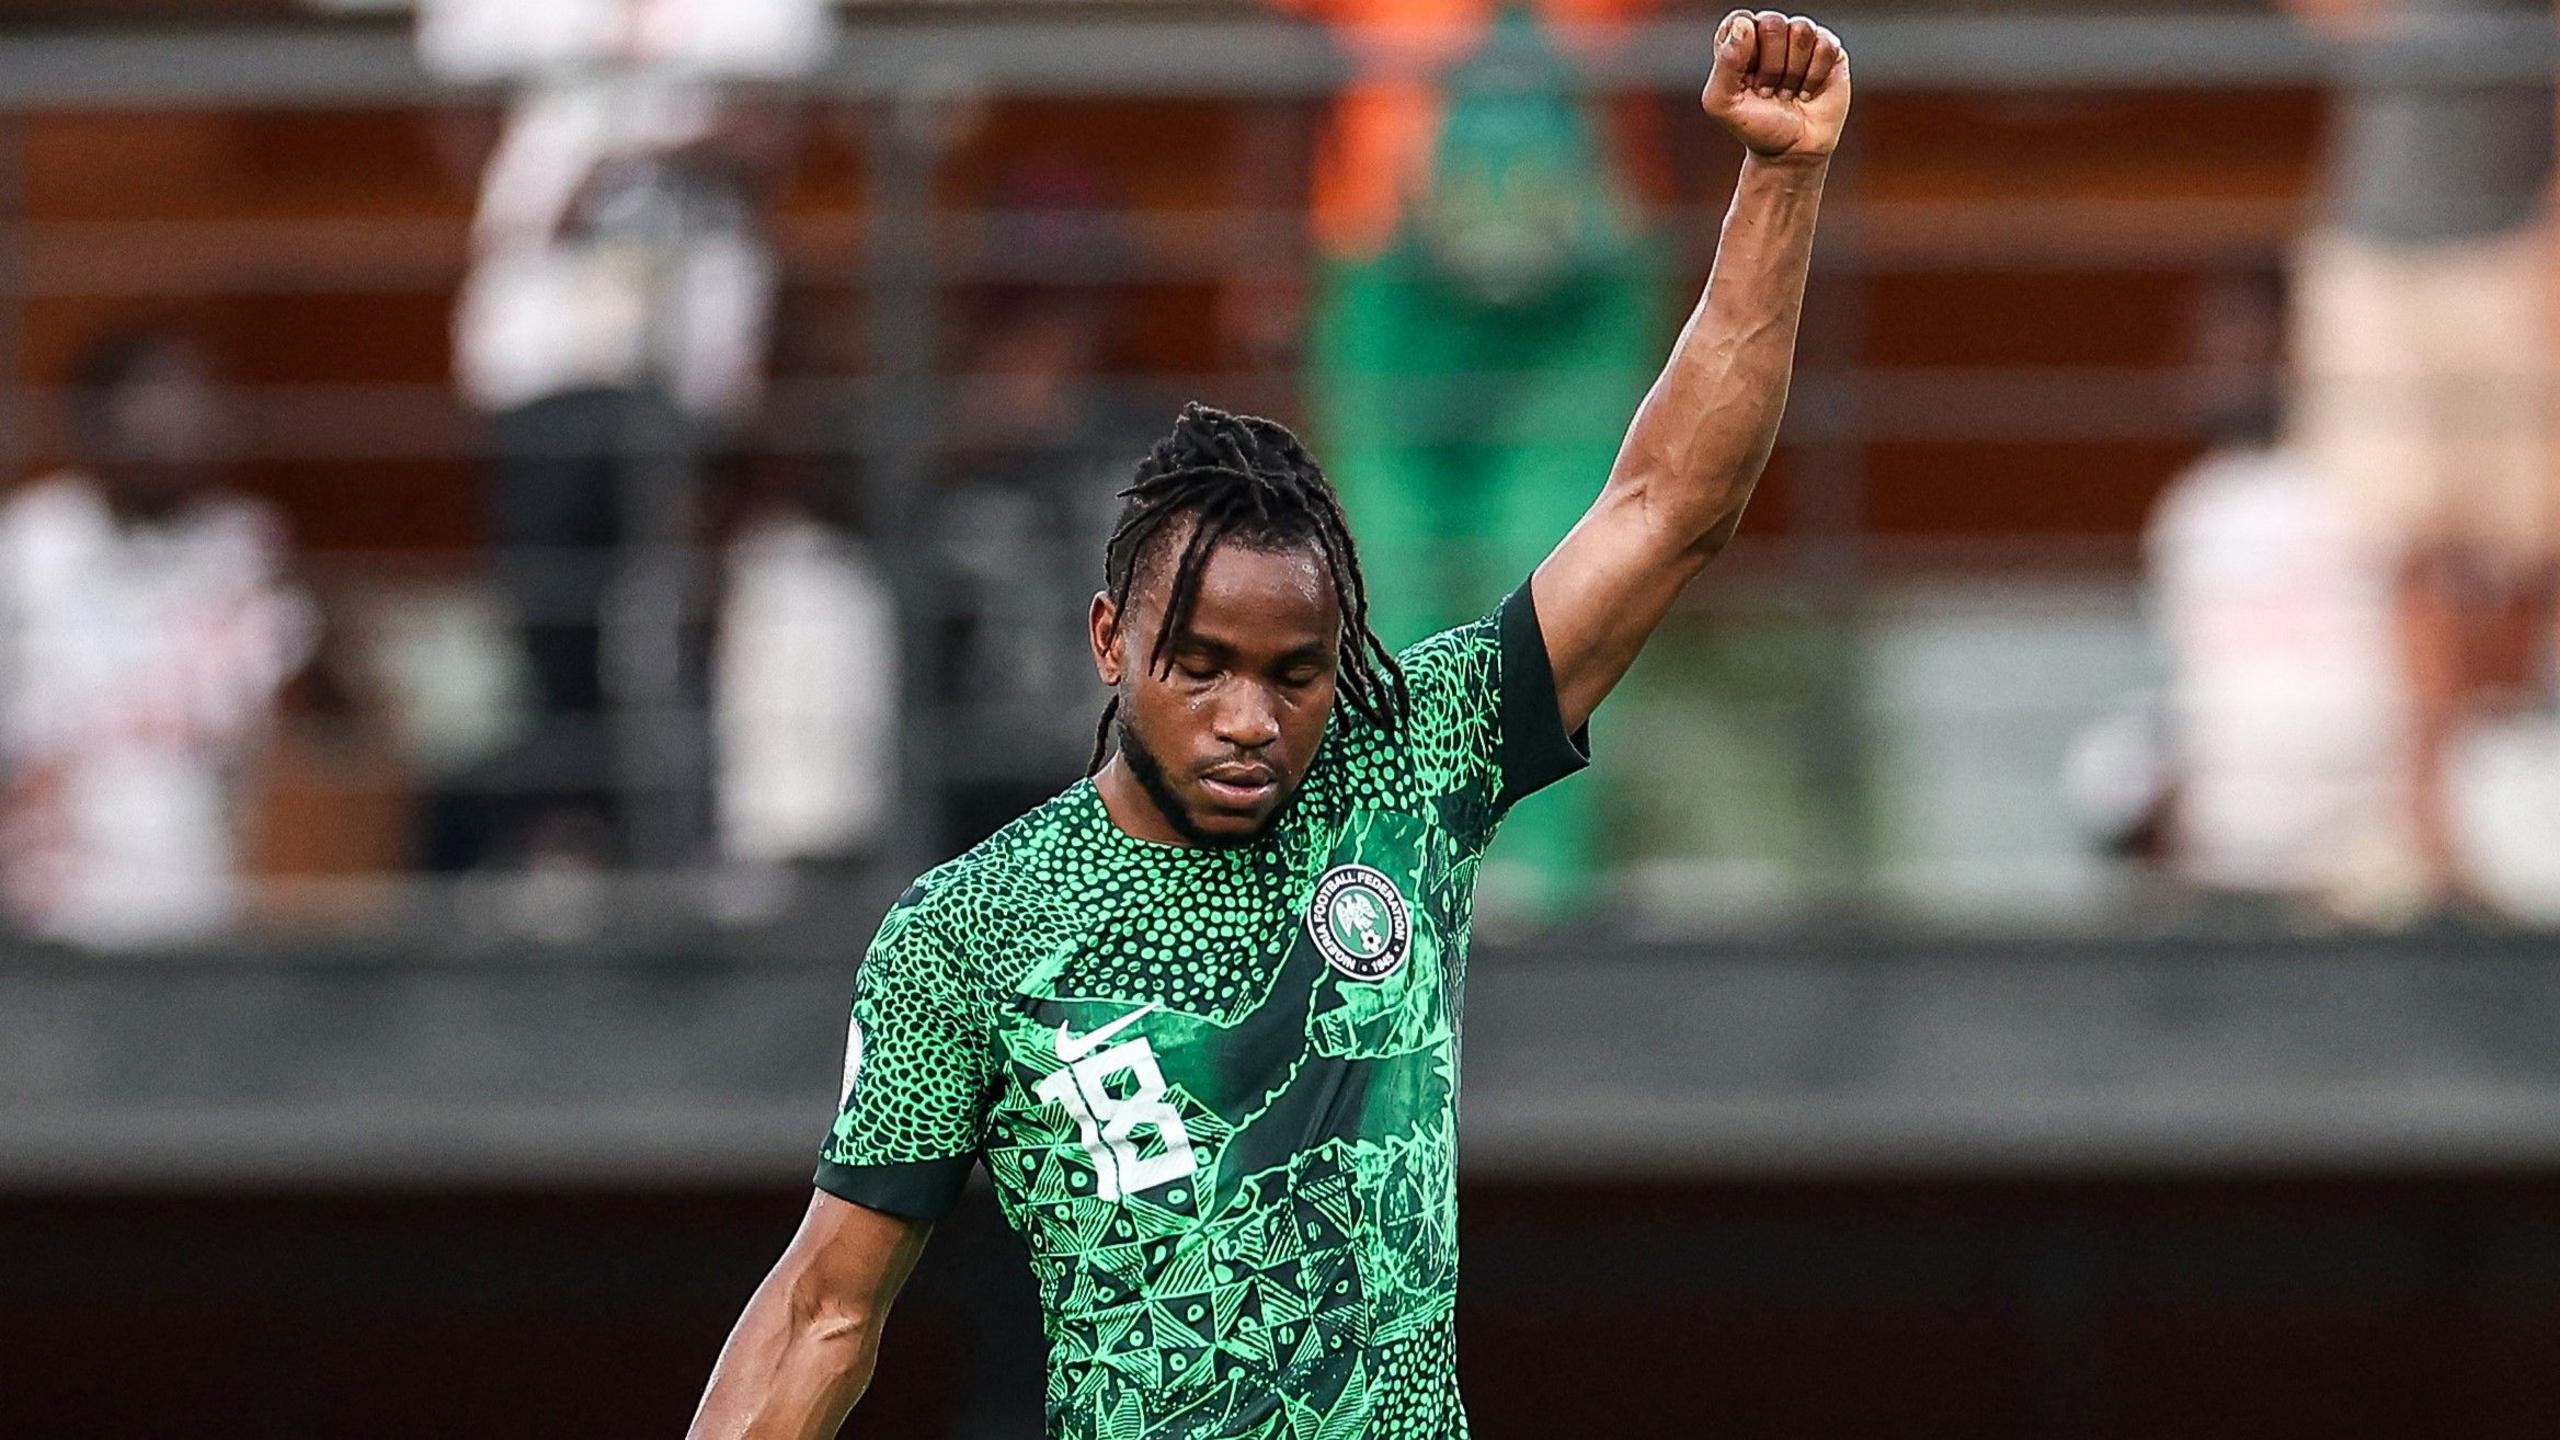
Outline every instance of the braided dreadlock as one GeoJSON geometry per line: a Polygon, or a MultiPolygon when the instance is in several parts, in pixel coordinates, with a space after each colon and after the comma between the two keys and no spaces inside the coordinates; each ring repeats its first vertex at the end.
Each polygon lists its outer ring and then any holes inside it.
{"type": "MultiPolygon", "coordinates": [[[[1355,713],[1386,729],[1399,727],[1411,704],[1405,678],[1394,656],[1369,627],[1366,588],[1344,513],[1331,484],[1298,439],[1280,423],[1189,403],[1170,432],[1138,466],[1133,483],[1118,493],[1127,501],[1105,550],[1105,585],[1117,611],[1125,616],[1140,559],[1156,539],[1181,533],[1174,521],[1185,514],[1196,517],[1176,563],[1165,615],[1150,648],[1149,665],[1160,671],[1169,667],[1168,648],[1192,614],[1202,573],[1216,545],[1231,538],[1260,548],[1312,543],[1323,560],[1343,615],[1347,640],[1340,662],[1340,693],[1355,713]]],[[[1102,711],[1088,773],[1096,773],[1104,762],[1119,701],[1116,695],[1102,711]]]]}

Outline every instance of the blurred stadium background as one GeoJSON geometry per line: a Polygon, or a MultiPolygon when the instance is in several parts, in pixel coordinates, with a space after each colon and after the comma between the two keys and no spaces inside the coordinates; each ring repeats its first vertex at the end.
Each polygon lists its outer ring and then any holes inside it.
{"type": "MultiPolygon", "coordinates": [[[[904,880],[1077,774],[1097,702],[1074,649],[1112,476],[1188,396],[1301,421],[1320,455],[1344,376],[1310,318],[1339,293],[1342,156],[1415,76],[1363,23],[1493,8],[1163,0],[908,0],[834,8],[568,0],[449,6],[445,31],[389,0],[5,0],[0,5],[0,470],[22,484],[0,510],[0,891],[0,1425],[15,1435],[677,1434],[734,1312],[792,1227],[832,1099],[852,962],[904,880]]],[[[1832,187],[1788,430],[1745,530],[1601,720],[1588,809],[1487,897],[1470,1013],[1464,1376],[1483,1435],[2544,1436],[2560,1403],[2560,809],[2546,547],[2428,593],[2497,613],[2471,628],[2413,628],[2400,557],[2357,550],[2325,483],[2212,468],[2263,460],[2245,400],[2274,401],[2281,271],[2302,324],[2307,264],[2394,184],[2439,216],[2500,175],[2548,179],[2555,32],[2548,9],[2422,0],[2406,51],[2323,17],[2245,4],[1842,0],[1860,100],[1832,187]]],[[[1712,6],[1537,6],[1618,29],[1566,32],[1629,214],[1643,350],[1659,351],[1704,271],[1736,155],[1695,113],[1712,6]]],[[[981,1195],[924,1263],[854,1432],[971,1438],[1038,1433],[1029,1288],[981,1195]]],[[[2461,418],[2384,374],[2340,403],[2380,427],[2543,427],[2545,386],[2463,385],[2461,418]]],[[[1367,541],[1369,567],[1518,573],[1463,502],[1432,529],[1367,541]]],[[[2554,324],[2540,277],[2427,323],[2462,351],[2502,317],[2554,324]]]]}

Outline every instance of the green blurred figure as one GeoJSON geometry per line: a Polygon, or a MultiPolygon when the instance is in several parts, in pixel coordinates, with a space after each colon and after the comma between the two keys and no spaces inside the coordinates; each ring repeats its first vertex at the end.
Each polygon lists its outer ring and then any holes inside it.
{"type": "MultiPolygon", "coordinates": [[[[1311,0],[1364,66],[1338,103],[1319,155],[1315,220],[1321,256],[1313,299],[1308,391],[1320,451],[1377,563],[1371,582],[1376,629],[1398,645],[1483,613],[1527,574],[1579,516],[1610,471],[1628,414],[1657,368],[1664,256],[1642,225],[1627,157],[1643,148],[1614,113],[1591,97],[1558,23],[1591,40],[1642,0],[1566,0],[1496,8],[1490,0],[1311,0]]],[[[1530,919],[1563,920],[1593,904],[1602,874],[1595,786],[1557,788],[1522,805],[1489,857],[1488,904],[1530,919]]]]}

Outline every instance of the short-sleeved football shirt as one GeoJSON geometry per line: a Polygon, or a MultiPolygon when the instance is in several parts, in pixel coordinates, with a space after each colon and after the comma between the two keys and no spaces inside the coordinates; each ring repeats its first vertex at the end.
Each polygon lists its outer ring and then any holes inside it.
{"type": "Polygon", "coordinates": [[[1467,1432],[1455,1377],[1455,1140],[1462,986],[1477,863],[1512,802],[1586,763],[1583,737],[1567,735],[1527,585],[1489,616],[1404,652],[1413,709],[1394,734],[1338,708],[1306,777],[1263,839],[1230,849],[1146,842],[1117,828],[1087,780],[920,880],[889,912],[856,978],[843,1099],[815,1183],[839,1198],[900,1215],[937,1218],[953,1205],[973,1164],[984,1162],[1003,1213],[1026,1241],[1047,1322],[1049,1433],[1064,1440],[1441,1440],[1467,1432]]]}

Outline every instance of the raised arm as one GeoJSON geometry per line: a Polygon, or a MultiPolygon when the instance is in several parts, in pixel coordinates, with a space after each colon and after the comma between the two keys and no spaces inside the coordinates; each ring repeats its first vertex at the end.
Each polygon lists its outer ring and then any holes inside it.
{"type": "Polygon", "coordinates": [[[716,1364],[689,1433],[690,1440],[817,1440],[834,1435],[869,1382],[887,1310],[920,1256],[932,1224],[865,1208],[817,1191],[786,1252],[749,1300],[716,1364]]]}
{"type": "Polygon", "coordinates": [[[1635,417],[1598,500],[1533,575],[1533,594],[1568,731],[1579,728],[1619,680],[1682,590],[1731,537],[1772,448],[1785,404],[1822,184],[1849,107],[1850,79],[1846,54],[1827,28],[1771,11],[1735,11],[1719,25],[1713,71],[1702,93],[1702,107],[1745,145],[1748,152],[1704,293],[1635,417]]]}

